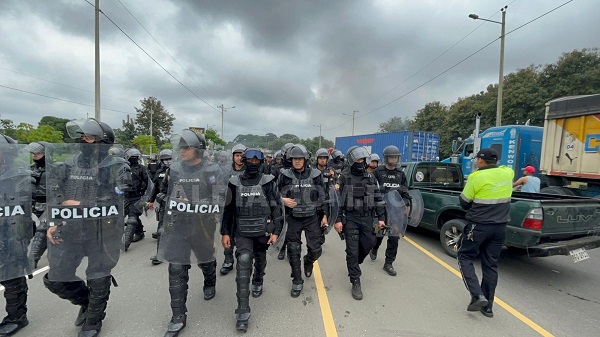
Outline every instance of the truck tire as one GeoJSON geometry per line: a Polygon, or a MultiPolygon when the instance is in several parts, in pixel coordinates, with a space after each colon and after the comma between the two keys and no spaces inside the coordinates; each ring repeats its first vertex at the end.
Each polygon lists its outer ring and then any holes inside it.
{"type": "Polygon", "coordinates": [[[559,195],[563,195],[574,196],[577,195],[572,191],[569,189],[563,187],[557,186],[551,186],[549,187],[541,188],[540,193],[559,195]]]}
{"type": "Polygon", "coordinates": [[[453,219],[444,223],[440,231],[440,241],[442,246],[445,250],[447,254],[457,259],[458,251],[458,247],[459,241],[462,235],[464,228],[467,224],[467,221],[464,219],[453,219]]]}

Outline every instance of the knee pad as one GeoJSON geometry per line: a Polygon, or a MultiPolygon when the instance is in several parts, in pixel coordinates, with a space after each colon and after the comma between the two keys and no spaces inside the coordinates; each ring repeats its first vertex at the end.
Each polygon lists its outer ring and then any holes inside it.
{"type": "Polygon", "coordinates": [[[248,253],[240,253],[242,254],[238,254],[237,260],[238,264],[238,266],[237,264],[238,269],[251,269],[252,263],[252,258],[253,260],[252,254],[248,253]]]}
{"type": "Polygon", "coordinates": [[[170,277],[174,277],[181,276],[187,274],[189,269],[190,269],[190,265],[170,264],[169,265],[168,269],[169,275],[170,277]]]}
{"type": "Polygon", "coordinates": [[[300,255],[301,253],[301,244],[297,242],[288,242],[287,245],[288,253],[290,256],[293,255],[300,255]]]}

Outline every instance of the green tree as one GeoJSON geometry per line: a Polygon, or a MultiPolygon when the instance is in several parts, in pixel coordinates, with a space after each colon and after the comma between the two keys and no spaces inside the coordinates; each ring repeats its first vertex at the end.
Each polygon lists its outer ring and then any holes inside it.
{"type": "Polygon", "coordinates": [[[52,116],[43,116],[38,123],[38,127],[43,125],[47,125],[53,128],[53,129],[62,133],[63,142],[68,143],[75,142],[76,140],[71,139],[66,130],[66,124],[70,119],[56,117],[52,116]]]}
{"type": "Polygon", "coordinates": [[[17,138],[16,133],[16,128],[12,120],[8,119],[0,119],[0,122],[2,134],[10,137],[14,139],[16,139],[17,138]]]}
{"type": "Polygon", "coordinates": [[[163,106],[160,100],[152,96],[147,98],[140,100],[141,108],[134,107],[137,113],[135,121],[135,130],[138,135],[150,134],[150,125],[152,120],[152,135],[154,138],[156,143],[161,143],[163,138],[166,138],[172,131],[173,123],[175,119],[174,115],[168,112],[163,106]]]}
{"type": "Polygon", "coordinates": [[[37,129],[32,129],[29,135],[28,142],[33,142],[44,141],[52,143],[64,143],[63,137],[63,133],[54,129],[54,128],[48,125],[40,125],[37,129]]]}
{"type": "Polygon", "coordinates": [[[134,138],[132,142],[133,145],[140,149],[147,154],[154,153],[158,149],[156,145],[156,141],[154,137],[147,135],[139,135],[134,138]]]}
{"type": "Polygon", "coordinates": [[[215,129],[209,128],[205,131],[205,134],[204,134],[207,141],[211,141],[216,145],[225,146],[226,144],[226,142],[219,137],[217,132],[215,129]]]}
{"type": "Polygon", "coordinates": [[[379,132],[389,132],[407,130],[411,130],[412,126],[412,121],[406,117],[404,118],[396,116],[391,118],[387,121],[380,124],[379,127],[379,132]]]}
{"type": "Polygon", "coordinates": [[[135,129],[135,126],[133,122],[125,122],[122,127],[123,128],[118,129],[114,129],[116,138],[115,142],[122,145],[127,148],[133,145],[133,141],[138,134],[135,129]]]}

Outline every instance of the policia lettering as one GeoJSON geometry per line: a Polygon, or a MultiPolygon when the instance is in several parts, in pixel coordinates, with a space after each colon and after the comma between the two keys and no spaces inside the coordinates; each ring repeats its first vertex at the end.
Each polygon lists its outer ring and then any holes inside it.
{"type": "Polygon", "coordinates": [[[178,212],[197,213],[203,213],[201,214],[210,213],[220,213],[220,205],[200,204],[195,204],[180,202],[173,200],[169,200],[168,211],[177,210],[178,212]]]}
{"type": "MultiPolygon", "coordinates": [[[[62,220],[71,219],[80,219],[95,218],[120,215],[120,213],[117,206],[112,205],[110,206],[93,207],[73,208],[61,208],[55,207],[51,208],[51,219],[64,219],[62,220]]],[[[49,225],[53,225],[52,221],[49,225]]]]}

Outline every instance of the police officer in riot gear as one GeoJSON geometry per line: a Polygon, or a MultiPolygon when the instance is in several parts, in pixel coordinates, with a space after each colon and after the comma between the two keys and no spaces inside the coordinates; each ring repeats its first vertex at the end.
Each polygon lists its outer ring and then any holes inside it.
{"type": "Polygon", "coordinates": [[[186,304],[189,277],[188,272],[191,267],[191,255],[193,254],[204,276],[203,292],[205,301],[213,299],[216,293],[216,277],[215,240],[214,235],[222,211],[226,176],[221,168],[215,163],[203,159],[203,153],[206,148],[206,141],[203,135],[188,129],[170,138],[178,155],[178,160],[171,164],[161,187],[161,193],[157,196],[157,200],[165,200],[165,212],[158,254],[158,259],[169,262],[169,289],[171,300],[172,318],[168,324],[166,336],[174,337],[186,326],[187,312],[186,304]]]}
{"type": "Polygon", "coordinates": [[[262,172],[265,174],[270,174],[272,168],[273,162],[273,155],[269,153],[265,155],[265,159],[263,164],[262,165],[262,172]]]}
{"type": "Polygon", "coordinates": [[[132,148],[124,151],[124,157],[129,163],[132,176],[132,189],[125,193],[126,201],[126,214],[128,215],[124,238],[124,250],[127,251],[131,243],[142,240],[145,236],[142,222],[140,218],[143,212],[143,207],[141,199],[146,193],[149,187],[149,180],[148,171],[146,167],[140,164],[141,153],[138,149],[132,148]]]}
{"type": "MultiPolygon", "coordinates": [[[[153,188],[149,200],[149,209],[154,209],[154,203],[160,190],[163,181],[166,175],[166,171],[171,164],[173,159],[173,151],[170,149],[165,149],[160,151],[159,156],[159,163],[160,165],[153,179],[153,188]]],[[[163,225],[164,209],[164,204],[160,204],[155,210],[156,218],[158,222],[157,231],[151,234],[153,238],[157,239],[157,249],[160,242],[160,233],[163,225]]],[[[155,255],[150,258],[153,265],[156,265],[162,263],[155,255]]]]}
{"type": "Polygon", "coordinates": [[[80,144],[61,144],[63,151],[78,150],[62,164],[52,165],[47,172],[48,190],[47,198],[48,202],[47,207],[51,214],[51,225],[46,233],[49,241],[49,271],[43,278],[45,287],[59,297],[81,307],[75,323],[82,326],[79,337],[93,337],[100,333],[110,292],[111,281],[116,285],[111,274],[119,259],[123,229],[123,191],[131,188],[129,168],[123,159],[109,155],[109,150],[115,139],[113,130],[106,124],[91,118],[67,122],[66,128],[70,138],[79,139],[80,144]],[[109,210],[103,215],[65,218],[62,214],[64,210],[76,212],[95,212],[99,209],[109,210]],[[87,257],[88,264],[86,270],[87,285],[76,273],[83,257],[87,257]],[[63,210],[55,214],[55,210],[63,210]]]}
{"type": "Polygon", "coordinates": [[[220,151],[218,155],[217,163],[219,166],[223,168],[227,167],[228,163],[227,152],[225,151],[220,151]]]}
{"type": "Polygon", "coordinates": [[[374,153],[372,153],[368,159],[369,159],[367,170],[370,173],[372,173],[379,165],[380,158],[378,154],[374,153]]]}
{"type": "MultiPolygon", "coordinates": [[[[245,170],[245,164],[242,159],[243,154],[247,147],[242,144],[236,144],[232,149],[232,160],[231,169],[229,172],[229,176],[232,177],[240,175],[245,170]]],[[[231,236],[232,244],[229,248],[225,248],[224,253],[224,261],[220,269],[220,274],[225,275],[229,273],[233,269],[234,261],[234,256],[235,236],[231,236]]]]}
{"type": "MultiPolygon", "coordinates": [[[[408,205],[411,198],[408,192],[408,188],[406,176],[399,166],[401,154],[397,146],[390,145],[383,149],[384,165],[380,166],[372,172],[376,178],[380,186],[382,193],[387,193],[391,191],[397,190],[404,201],[408,205]]],[[[385,254],[385,262],[383,268],[390,276],[396,276],[397,273],[392,265],[396,258],[398,250],[399,237],[390,235],[387,241],[387,248],[385,254]]],[[[374,261],[377,257],[377,252],[383,240],[383,236],[377,236],[377,242],[370,252],[370,258],[374,261]]]]}
{"type": "MultiPolygon", "coordinates": [[[[322,174],[324,186],[326,191],[330,191],[333,186],[333,181],[334,171],[327,166],[328,161],[329,157],[328,151],[324,148],[320,148],[315,152],[316,162],[315,166],[322,174]]],[[[327,227],[328,223],[323,223],[321,219],[322,227],[322,245],[325,241],[325,236],[327,227]]]]}
{"type": "MultiPolygon", "coordinates": [[[[46,209],[46,161],[51,159],[46,157],[45,154],[46,149],[50,154],[52,149],[52,144],[45,142],[33,142],[29,144],[29,150],[32,156],[34,162],[31,166],[31,175],[33,179],[33,213],[39,218],[46,209]]],[[[46,236],[47,228],[45,224],[36,229],[36,232],[32,241],[31,250],[34,260],[34,267],[36,268],[41,257],[47,249],[47,240],[46,236]]]]}
{"type": "Polygon", "coordinates": [[[147,165],[147,170],[151,181],[153,181],[154,177],[160,166],[160,163],[158,162],[156,154],[151,154],[149,158],[149,162],[147,165]]]}
{"type": "Polygon", "coordinates": [[[335,229],[338,233],[343,234],[346,244],[346,258],[348,273],[352,287],[352,297],[357,300],[363,299],[360,279],[361,273],[360,265],[376,242],[374,230],[374,219],[378,220],[376,225],[384,229],[385,207],[375,177],[366,171],[366,160],[370,155],[364,147],[355,147],[348,152],[346,156],[349,166],[342,171],[339,182],[340,200],[340,207],[341,211],[336,220],[335,229]]]}
{"type": "Polygon", "coordinates": [[[250,293],[250,278],[252,271],[252,261],[254,260],[254,274],[252,280],[252,297],[258,297],[262,294],[263,286],[263,279],[267,262],[266,257],[266,252],[270,244],[275,243],[282,229],[283,221],[281,199],[277,191],[273,175],[260,173],[261,164],[265,161],[261,150],[248,148],[243,155],[245,169],[243,174],[231,177],[229,181],[226,200],[232,200],[225,206],[221,230],[223,248],[229,248],[231,244],[231,234],[235,233],[237,266],[236,276],[238,307],[236,311],[236,328],[245,332],[248,327],[248,321],[250,317],[249,297],[250,293]]]}
{"type": "MultiPolygon", "coordinates": [[[[277,167],[278,171],[273,174],[276,178],[279,182],[279,176],[286,170],[292,168],[292,161],[289,155],[288,151],[290,151],[294,145],[293,143],[287,143],[282,146],[281,151],[282,156],[281,165],[277,167]]],[[[278,256],[277,255],[278,260],[283,260],[285,257],[287,246],[287,238],[284,238],[284,242],[279,251],[278,256]]]]}
{"type": "Polygon", "coordinates": [[[274,160],[270,168],[270,174],[274,176],[276,181],[278,177],[280,172],[280,168],[284,165],[282,163],[283,155],[281,151],[282,150],[279,150],[275,152],[274,156],[274,160]]]}
{"type": "Polygon", "coordinates": [[[0,204],[2,211],[0,215],[0,283],[4,288],[3,294],[6,301],[6,309],[7,315],[0,323],[0,336],[11,336],[28,325],[27,312],[27,298],[28,288],[25,275],[31,274],[31,270],[33,266],[33,260],[28,254],[27,249],[33,236],[31,218],[32,187],[30,174],[27,169],[28,162],[24,160],[22,165],[15,161],[19,152],[19,145],[10,137],[0,134],[0,204]]]}
{"type": "Polygon", "coordinates": [[[293,167],[284,171],[281,175],[277,185],[281,194],[284,205],[287,224],[286,240],[288,247],[289,262],[291,267],[292,284],[291,297],[298,297],[303,289],[303,282],[300,257],[301,253],[301,233],[305,232],[307,243],[307,253],[303,258],[304,274],[307,278],[311,277],[314,263],[320,256],[322,252],[321,227],[321,218],[327,224],[327,210],[323,205],[328,200],[320,170],[308,168],[309,155],[304,146],[295,145],[287,151],[287,156],[291,159],[293,167]]]}

